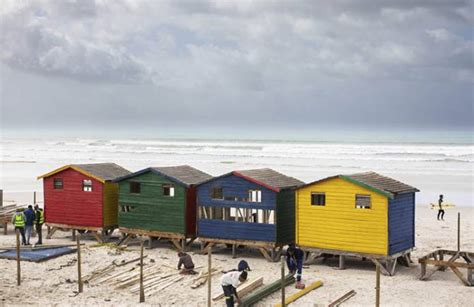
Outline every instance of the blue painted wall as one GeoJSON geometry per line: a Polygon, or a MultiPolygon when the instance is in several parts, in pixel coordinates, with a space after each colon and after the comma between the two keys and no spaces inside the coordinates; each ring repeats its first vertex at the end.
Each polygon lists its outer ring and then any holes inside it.
{"type": "Polygon", "coordinates": [[[415,246],[415,193],[405,193],[397,195],[394,199],[389,201],[389,210],[388,214],[389,224],[389,255],[391,255],[411,248],[415,246]]]}
{"type": "Polygon", "coordinates": [[[199,237],[240,240],[264,241],[275,242],[276,236],[275,225],[260,224],[254,223],[238,222],[232,221],[210,220],[203,219],[198,221],[198,229],[199,237]]]}
{"type": "MultiPolygon", "coordinates": [[[[198,186],[197,191],[197,206],[225,207],[244,208],[271,209],[276,210],[277,193],[266,188],[234,175],[224,176],[198,186]],[[211,194],[214,187],[221,187],[223,190],[223,197],[232,196],[242,198],[248,198],[248,191],[253,189],[262,191],[261,203],[225,200],[216,200],[211,198],[211,194]]],[[[276,225],[272,225],[257,223],[201,219],[198,222],[198,236],[203,237],[223,239],[248,240],[276,242],[276,225]]]]}
{"type": "Polygon", "coordinates": [[[216,179],[198,186],[197,191],[198,206],[232,207],[267,209],[276,209],[276,193],[264,187],[251,182],[237,176],[229,175],[229,176],[218,178],[216,179]],[[223,193],[224,197],[229,196],[233,196],[241,198],[248,198],[248,190],[256,189],[262,191],[262,202],[258,203],[223,200],[215,200],[211,198],[211,192],[214,187],[219,187],[223,188],[223,193]]]}

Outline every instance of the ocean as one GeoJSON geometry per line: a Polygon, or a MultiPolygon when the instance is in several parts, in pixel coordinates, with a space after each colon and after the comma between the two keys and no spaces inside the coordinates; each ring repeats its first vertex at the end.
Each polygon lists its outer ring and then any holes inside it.
{"type": "Polygon", "coordinates": [[[264,139],[246,138],[233,139],[215,136],[183,137],[108,137],[59,137],[55,136],[31,137],[4,136],[1,140],[0,179],[0,188],[4,190],[4,199],[10,201],[23,195],[25,201],[30,201],[32,192],[38,190],[38,198],[41,199],[42,182],[35,177],[66,164],[105,162],[114,162],[132,171],[136,171],[149,166],[162,166],[188,164],[215,176],[237,169],[271,168],[304,181],[309,182],[329,176],[369,171],[375,171],[414,186],[421,190],[417,195],[417,204],[424,205],[436,202],[439,194],[444,194],[446,202],[453,203],[459,206],[473,206],[474,184],[473,178],[474,146],[471,133],[455,134],[441,133],[415,137],[411,134],[392,136],[359,134],[351,138],[332,136],[323,138],[309,137],[298,139],[269,137],[264,139]]]}

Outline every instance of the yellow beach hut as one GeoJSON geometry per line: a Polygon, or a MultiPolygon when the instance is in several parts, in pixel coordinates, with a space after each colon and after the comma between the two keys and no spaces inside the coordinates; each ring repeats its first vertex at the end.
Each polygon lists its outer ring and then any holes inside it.
{"type": "Polygon", "coordinates": [[[372,172],[347,175],[336,175],[298,187],[296,194],[296,243],[307,251],[311,251],[313,257],[328,254],[339,255],[340,268],[344,268],[344,256],[356,256],[370,259],[375,263],[381,265],[382,273],[389,275],[394,275],[397,258],[401,257],[408,265],[410,261],[409,254],[415,245],[415,193],[418,189],[388,177],[372,172]]]}

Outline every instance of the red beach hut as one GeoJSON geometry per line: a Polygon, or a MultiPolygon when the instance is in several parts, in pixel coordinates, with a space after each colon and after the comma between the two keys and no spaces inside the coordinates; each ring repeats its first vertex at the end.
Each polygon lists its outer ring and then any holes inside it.
{"type": "Polygon", "coordinates": [[[75,230],[90,231],[99,241],[103,241],[98,234],[99,230],[104,235],[118,226],[118,184],[112,182],[113,179],[130,174],[129,171],[113,163],[98,163],[96,164],[74,164],[64,166],[38,177],[38,179],[43,179],[45,222],[47,226],[52,228],[48,235],[49,239],[58,228],[75,230]]]}

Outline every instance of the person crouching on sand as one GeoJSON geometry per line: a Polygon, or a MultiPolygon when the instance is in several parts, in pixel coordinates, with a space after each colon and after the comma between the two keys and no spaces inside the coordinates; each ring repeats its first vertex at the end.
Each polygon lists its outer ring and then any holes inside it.
{"type": "Polygon", "coordinates": [[[234,307],[234,295],[237,303],[240,304],[240,299],[237,293],[236,289],[239,284],[247,280],[247,271],[233,271],[226,273],[222,276],[221,281],[221,285],[223,289],[226,305],[228,307],[234,307]]]}
{"type": "Polygon", "coordinates": [[[178,264],[178,270],[181,270],[180,273],[181,274],[189,275],[196,274],[198,273],[194,270],[194,264],[190,255],[186,253],[182,252],[178,252],[179,261],[178,264]],[[184,266],[182,270],[181,267],[184,266]]]}
{"type": "Polygon", "coordinates": [[[443,208],[443,195],[440,195],[439,198],[438,205],[439,203],[439,208],[437,218],[439,221],[441,216],[441,220],[445,221],[444,220],[444,216],[445,212],[443,208]]]}

